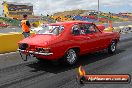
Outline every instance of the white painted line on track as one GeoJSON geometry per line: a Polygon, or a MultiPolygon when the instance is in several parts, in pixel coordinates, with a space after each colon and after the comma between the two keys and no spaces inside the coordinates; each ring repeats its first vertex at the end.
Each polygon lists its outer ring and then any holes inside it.
{"type": "Polygon", "coordinates": [[[5,55],[9,55],[14,54],[19,52],[8,52],[10,53],[6,53],[0,54],[0,56],[5,55]]]}

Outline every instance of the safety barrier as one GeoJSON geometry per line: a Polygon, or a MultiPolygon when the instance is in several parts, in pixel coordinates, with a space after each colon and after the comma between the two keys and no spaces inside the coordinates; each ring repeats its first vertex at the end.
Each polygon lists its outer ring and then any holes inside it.
{"type": "Polygon", "coordinates": [[[132,25],[127,25],[129,26],[122,26],[110,28],[110,27],[104,29],[105,32],[120,32],[122,34],[131,33],[132,31],[132,25]]]}
{"type": "Polygon", "coordinates": [[[132,31],[132,25],[127,25],[129,26],[119,26],[120,30],[120,31],[122,34],[131,33],[132,31]]]}
{"type": "MultiPolygon", "coordinates": [[[[17,32],[11,32],[9,33],[5,33],[7,34],[1,33],[0,34],[0,55],[2,53],[6,53],[16,51],[18,47],[18,42],[24,38],[22,34],[23,33],[17,32]]],[[[31,35],[33,34],[35,33],[31,33],[31,35]]]]}
{"type": "Polygon", "coordinates": [[[122,30],[118,27],[113,27],[113,32],[120,32],[122,30]]]}
{"type": "Polygon", "coordinates": [[[112,32],[113,30],[113,28],[107,27],[109,28],[105,28],[104,31],[105,32],[112,32]]]}

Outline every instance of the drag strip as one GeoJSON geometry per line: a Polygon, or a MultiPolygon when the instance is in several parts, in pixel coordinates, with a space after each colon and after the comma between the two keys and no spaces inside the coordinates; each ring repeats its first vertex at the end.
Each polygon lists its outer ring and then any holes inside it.
{"type": "MultiPolygon", "coordinates": [[[[89,88],[87,87],[94,88],[107,88],[105,87],[111,88],[115,87],[124,88],[131,88],[132,86],[132,84],[113,84],[109,85],[99,84],[94,84],[79,85],[76,81],[77,72],[78,72],[77,68],[81,65],[82,65],[88,74],[122,74],[127,74],[125,73],[132,75],[132,52],[132,34],[126,34],[128,35],[123,35],[122,34],[120,44],[119,42],[117,53],[112,55],[107,53],[106,51],[96,53],[83,56],[80,57],[79,61],[76,65],[72,67],[64,66],[55,66],[53,65],[49,62],[43,63],[36,60],[30,61],[23,65],[21,59],[18,64],[13,66],[9,65],[9,67],[3,68],[5,67],[1,67],[0,70],[0,88],[81,88],[79,87],[85,88],[89,88]],[[19,64],[20,62],[20,66],[19,64]]],[[[7,63],[11,63],[7,61],[9,60],[7,59],[11,58],[15,60],[14,58],[18,59],[19,56],[17,54],[12,57],[6,57],[7,63]]],[[[0,57],[4,57],[0,59],[1,60],[6,56],[1,55],[0,57]]],[[[3,61],[5,64],[6,62],[5,60],[5,62],[3,61]]]]}
{"type": "MultiPolygon", "coordinates": [[[[108,88],[112,88],[120,86],[118,87],[121,88],[130,88],[132,87],[131,83],[129,84],[106,84],[108,85],[101,84],[94,84],[79,85],[76,80],[77,72],[77,67],[80,65],[82,65],[85,69],[88,75],[89,74],[128,74],[132,75],[132,56],[131,51],[132,53],[132,45],[131,47],[132,41],[127,41],[126,43],[124,42],[120,43],[118,47],[119,48],[117,52],[117,54],[111,55],[110,55],[105,52],[97,53],[85,56],[82,56],[79,62],[76,66],[71,68],[67,67],[63,67],[65,70],[60,73],[59,73],[52,77],[45,80],[44,78],[43,81],[39,81],[41,79],[37,79],[38,81],[37,83],[30,83],[30,85],[24,87],[27,88],[33,88],[31,87],[40,88],[52,88],[54,85],[54,88],[79,88],[81,87],[86,88],[90,87],[91,88],[106,88],[108,86],[108,88]]],[[[27,83],[23,83],[23,85],[25,84],[27,83]]]]}

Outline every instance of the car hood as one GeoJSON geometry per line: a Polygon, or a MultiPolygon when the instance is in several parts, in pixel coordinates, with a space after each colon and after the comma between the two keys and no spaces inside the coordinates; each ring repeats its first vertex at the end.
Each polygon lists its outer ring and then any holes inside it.
{"type": "Polygon", "coordinates": [[[18,43],[27,43],[33,45],[42,45],[43,43],[43,45],[48,43],[52,41],[53,40],[55,40],[58,36],[47,34],[38,34],[34,35],[24,39],[18,43]]]}

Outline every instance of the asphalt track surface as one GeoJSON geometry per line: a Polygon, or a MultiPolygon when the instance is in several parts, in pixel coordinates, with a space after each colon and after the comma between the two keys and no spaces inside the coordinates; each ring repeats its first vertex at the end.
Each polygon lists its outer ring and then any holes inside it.
{"type": "Polygon", "coordinates": [[[87,74],[128,74],[132,75],[132,33],[130,34],[124,34],[121,36],[121,40],[118,45],[116,54],[107,54],[107,52],[105,51],[92,54],[84,55],[86,56],[81,56],[78,62],[75,66],[70,67],[68,66],[58,65],[54,65],[50,62],[42,62],[38,61],[34,58],[32,59],[27,62],[22,61],[19,54],[17,53],[13,53],[0,55],[0,88],[132,88],[132,83],[128,84],[91,84],[79,85],[76,80],[76,78],[78,71],[77,69],[81,64],[85,70],[86,70],[87,74]]]}
{"type": "MultiPolygon", "coordinates": [[[[10,28],[0,28],[0,33],[4,33],[13,32],[22,32],[21,28],[19,27],[10,27],[12,28],[8,27],[10,28]]],[[[113,23],[113,27],[125,26],[132,25],[132,21],[128,21],[130,22],[125,22],[113,23]]],[[[108,27],[110,25],[108,24],[104,24],[105,27],[108,27]]]]}

